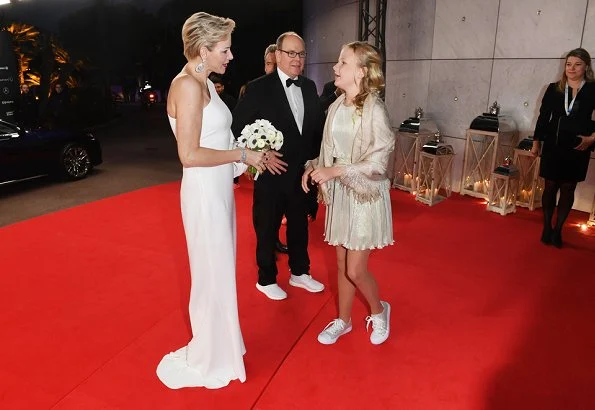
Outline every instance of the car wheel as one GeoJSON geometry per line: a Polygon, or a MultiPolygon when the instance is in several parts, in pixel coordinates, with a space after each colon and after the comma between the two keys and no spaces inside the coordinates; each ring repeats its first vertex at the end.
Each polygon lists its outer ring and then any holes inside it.
{"type": "Polygon", "coordinates": [[[63,149],[61,157],[61,163],[60,163],[62,172],[65,177],[72,180],[84,178],[89,172],[91,168],[91,162],[88,150],[85,146],[76,143],[72,143],[65,146],[63,149]]]}

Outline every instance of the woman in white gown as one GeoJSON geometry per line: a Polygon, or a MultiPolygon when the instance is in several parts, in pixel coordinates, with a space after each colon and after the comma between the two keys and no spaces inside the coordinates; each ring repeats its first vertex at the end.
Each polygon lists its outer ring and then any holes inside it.
{"type": "Polygon", "coordinates": [[[157,376],[169,388],[197,387],[216,388],[224,387],[232,380],[246,381],[243,359],[245,352],[238,315],[235,277],[236,255],[236,233],[235,204],[232,185],[234,176],[239,176],[250,164],[260,171],[282,172],[284,163],[273,153],[266,154],[234,147],[230,128],[232,120],[230,111],[218,96],[208,76],[212,72],[223,74],[232,56],[231,49],[231,34],[236,24],[232,20],[202,13],[193,14],[185,23],[182,30],[185,55],[188,62],[172,82],[167,103],[167,113],[177,142],[179,158],[183,166],[181,189],[181,209],[189,257],[191,276],[189,311],[193,337],[188,345],[164,356],[157,368],[157,376]]]}

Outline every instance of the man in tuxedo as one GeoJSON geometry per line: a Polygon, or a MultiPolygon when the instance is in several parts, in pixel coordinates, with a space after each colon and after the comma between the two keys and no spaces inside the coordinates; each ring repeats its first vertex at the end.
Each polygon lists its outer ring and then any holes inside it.
{"type": "Polygon", "coordinates": [[[306,54],[304,40],[295,32],[287,32],[278,37],[275,55],[278,69],[247,84],[245,94],[236,107],[233,113],[232,131],[237,138],[244,127],[259,119],[269,120],[284,136],[284,143],[280,151],[283,155],[282,160],[287,163],[287,171],[279,176],[264,172],[255,182],[253,200],[253,221],[257,239],[256,259],[259,267],[257,289],[273,300],[284,300],[288,294],[276,283],[277,269],[275,258],[275,244],[277,239],[279,212],[285,214],[287,221],[287,242],[291,275],[289,284],[312,292],[321,292],[325,286],[310,276],[310,262],[307,249],[308,239],[307,196],[300,186],[305,162],[318,156],[324,123],[324,113],[321,108],[314,81],[300,75],[304,67],[306,54]]]}
{"type": "MultiPolygon", "coordinates": [[[[275,71],[277,67],[276,63],[276,59],[275,52],[277,49],[277,44],[271,44],[265,49],[264,56],[264,70],[265,74],[269,74],[275,71]]],[[[278,238],[276,242],[275,249],[277,252],[287,254],[288,252],[287,245],[282,242],[278,234],[278,238]]],[[[278,231],[281,224],[281,220],[283,217],[282,212],[279,216],[278,231]]]]}

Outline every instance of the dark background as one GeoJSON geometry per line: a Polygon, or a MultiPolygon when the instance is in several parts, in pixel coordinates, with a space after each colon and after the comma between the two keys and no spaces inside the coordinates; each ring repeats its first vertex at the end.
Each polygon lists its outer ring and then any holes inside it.
{"type": "MultiPolygon", "coordinates": [[[[235,58],[229,66],[225,78],[229,93],[235,96],[244,83],[263,74],[263,52],[267,45],[274,42],[281,32],[292,30],[302,34],[302,5],[300,0],[225,0],[213,1],[167,0],[26,0],[0,8],[0,22],[5,25],[15,22],[21,22],[33,25],[45,35],[50,36],[68,52],[72,59],[83,63],[77,74],[81,86],[132,85],[148,81],[156,88],[166,92],[171,80],[179,71],[185,62],[182,52],[181,27],[186,18],[193,13],[200,11],[231,18],[236,21],[236,29],[232,37],[232,48],[235,58]]],[[[42,64],[34,60],[31,64],[42,64]]]]}

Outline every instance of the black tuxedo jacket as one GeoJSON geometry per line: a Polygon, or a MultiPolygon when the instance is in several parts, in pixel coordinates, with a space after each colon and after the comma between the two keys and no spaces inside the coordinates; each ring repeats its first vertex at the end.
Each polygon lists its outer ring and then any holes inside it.
{"type": "Polygon", "coordinates": [[[337,93],[336,95],[337,88],[334,83],[334,81],[330,81],[325,83],[321,95],[320,94],[321,106],[325,112],[331,104],[338,98],[337,93]]]}
{"type": "Polygon", "coordinates": [[[237,139],[245,126],[251,124],[256,120],[263,119],[270,121],[275,128],[283,133],[284,139],[283,147],[278,151],[283,154],[282,159],[288,163],[287,172],[277,175],[266,172],[258,177],[257,184],[273,184],[283,189],[290,190],[300,185],[305,161],[316,158],[319,154],[324,124],[324,112],[321,107],[315,84],[312,80],[300,76],[302,80],[301,88],[304,102],[304,115],[301,135],[296,123],[282,84],[277,71],[273,72],[248,83],[245,94],[240,100],[233,112],[232,132],[237,139]]]}

